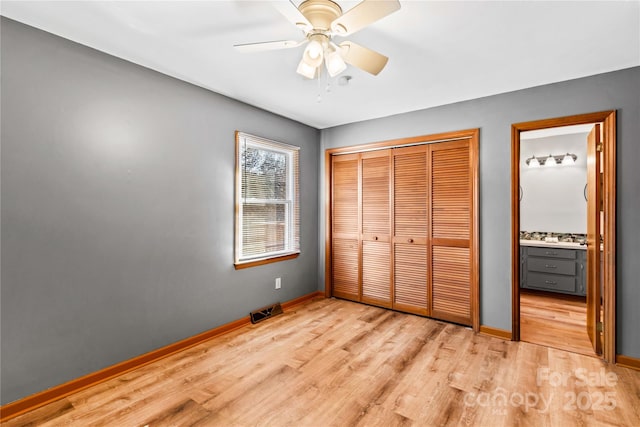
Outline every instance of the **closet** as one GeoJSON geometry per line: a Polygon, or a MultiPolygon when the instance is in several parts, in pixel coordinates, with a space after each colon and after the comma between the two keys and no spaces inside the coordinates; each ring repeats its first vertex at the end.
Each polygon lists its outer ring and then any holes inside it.
{"type": "Polygon", "coordinates": [[[352,148],[328,150],[328,181],[330,189],[328,244],[328,288],[332,296],[478,327],[477,230],[477,192],[478,130],[472,130],[392,142],[352,148]]]}

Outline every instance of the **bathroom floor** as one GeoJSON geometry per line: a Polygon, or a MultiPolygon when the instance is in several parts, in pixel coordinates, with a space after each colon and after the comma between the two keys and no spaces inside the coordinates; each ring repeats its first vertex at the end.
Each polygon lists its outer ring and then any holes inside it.
{"type": "Polygon", "coordinates": [[[586,330],[586,303],[585,298],[566,295],[543,292],[528,291],[522,290],[520,297],[520,337],[522,341],[546,346],[586,355],[595,356],[593,349],[586,330]]]}

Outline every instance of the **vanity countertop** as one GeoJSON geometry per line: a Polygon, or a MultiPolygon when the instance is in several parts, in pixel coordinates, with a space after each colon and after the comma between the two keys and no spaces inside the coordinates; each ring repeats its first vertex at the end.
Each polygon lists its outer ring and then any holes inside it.
{"type": "Polygon", "coordinates": [[[536,240],[524,240],[520,239],[520,245],[523,246],[549,247],[586,250],[586,245],[575,242],[559,242],[555,243],[536,240]]]}

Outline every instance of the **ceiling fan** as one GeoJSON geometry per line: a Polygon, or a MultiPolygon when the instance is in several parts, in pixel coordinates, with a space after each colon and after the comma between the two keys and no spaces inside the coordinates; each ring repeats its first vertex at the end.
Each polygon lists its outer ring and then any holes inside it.
{"type": "Polygon", "coordinates": [[[292,0],[284,2],[274,2],[275,7],[291,22],[303,31],[305,38],[299,41],[283,40],[233,45],[239,52],[250,52],[294,48],[307,44],[297,69],[298,73],[309,79],[313,79],[320,74],[323,61],[330,76],[333,77],[345,70],[348,63],[375,76],[387,65],[388,57],[350,41],[344,41],[338,44],[332,40],[334,36],[344,37],[352,34],[400,9],[399,0],[364,0],[343,14],[341,7],[332,0],[305,0],[297,8],[292,0]]]}

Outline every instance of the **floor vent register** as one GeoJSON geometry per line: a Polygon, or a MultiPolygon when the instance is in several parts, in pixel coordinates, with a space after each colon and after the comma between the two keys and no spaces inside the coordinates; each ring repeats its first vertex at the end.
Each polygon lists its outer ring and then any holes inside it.
{"type": "Polygon", "coordinates": [[[255,310],[250,313],[250,319],[252,324],[260,322],[276,315],[284,313],[283,312],[280,302],[255,310]]]}

